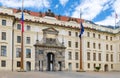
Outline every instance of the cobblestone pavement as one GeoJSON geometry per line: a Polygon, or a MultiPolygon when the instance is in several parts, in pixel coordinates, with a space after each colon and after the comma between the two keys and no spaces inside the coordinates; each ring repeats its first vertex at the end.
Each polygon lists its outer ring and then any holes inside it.
{"type": "Polygon", "coordinates": [[[120,78],[120,72],[10,72],[0,71],[0,78],[120,78]]]}

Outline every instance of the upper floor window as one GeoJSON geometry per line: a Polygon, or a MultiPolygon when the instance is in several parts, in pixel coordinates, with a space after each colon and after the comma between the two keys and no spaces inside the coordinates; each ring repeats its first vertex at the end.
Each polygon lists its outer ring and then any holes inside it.
{"type": "Polygon", "coordinates": [[[6,26],[6,20],[2,20],[2,25],[5,26],[6,26]]]}
{"type": "Polygon", "coordinates": [[[72,58],[72,52],[68,52],[68,59],[71,60],[72,58]]]}
{"type": "Polygon", "coordinates": [[[106,36],[106,40],[108,40],[108,36],[106,36]]]}
{"type": "Polygon", "coordinates": [[[106,50],[108,50],[108,44],[106,44],[106,50]]]}
{"type": "Polygon", "coordinates": [[[31,49],[26,49],[26,58],[31,58],[31,49]]]}
{"type": "Polygon", "coordinates": [[[90,33],[88,31],[87,33],[87,37],[90,37],[90,33]]]}
{"type": "Polygon", "coordinates": [[[26,44],[30,44],[30,37],[26,37],[26,44]]]}
{"type": "Polygon", "coordinates": [[[68,46],[71,47],[71,41],[68,41],[68,46]]]}
{"type": "Polygon", "coordinates": [[[75,42],[75,48],[78,48],[78,42],[75,42]]]}
{"type": "Polygon", "coordinates": [[[96,48],[96,44],[94,42],[93,44],[93,48],[95,49],[96,48]]]}
{"type": "Polygon", "coordinates": [[[5,46],[1,46],[1,56],[6,56],[7,54],[7,47],[5,46]]]}
{"type": "Polygon", "coordinates": [[[87,60],[90,60],[90,52],[88,52],[87,55],[87,60]]]}
{"type": "Polygon", "coordinates": [[[111,62],[113,62],[113,54],[111,54],[111,62]]]}
{"type": "Polygon", "coordinates": [[[78,37],[78,32],[75,32],[75,36],[78,37]]]}
{"type": "Polygon", "coordinates": [[[110,55],[106,54],[106,61],[109,61],[109,56],[110,55]]]}
{"type": "Polygon", "coordinates": [[[20,30],[21,30],[21,24],[17,24],[17,29],[20,30]]]}
{"type": "Polygon", "coordinates": [[[98,60],[101,61],[101,53],[99,53],[98,56],[98,60]]]}
{"type": "Polygon", "coordinates": [[[93,38],[95,38],[95,33],[93,33],[93,38]]]}
{"type": "Polygon", "coordinates": [[[16,48],[16,56],[17,58],[21,56],[21,48],[16,48]]]}
{"type": "Polygon", "coordinates": [[[69,35],[70,37],[71,35],[71,31],[68,31],[69,35]]]}
{"type": "Polygon", "coordinates": [[[96,53],[93,53],[93,61],[96,61],[96,53]]]}
{"type": "Polygon", "coordinates": [[[2,40],[6,40],[6,32],[2,32],[2,40]]]}
{"type": "Polygon", "coordinates": [[[99,33],[98,36],[99,40],[101,37],[101,35],[99,33]]]}
{"type": "Polygon", "coordinates": [[[90,48],[90,42],[87,42],[87,48],[90,48]]]}
{"type": "Polygon", "coordinates": [[[75,60],[78,60],[78,52],[75,52],[75,60]]]}
{"type": "Polygon", "coordinates": [[[17,36],[17,43],[21,43],[21,36],[17,36]]]}
{"type": "Polygon", "coordinates": [[[111,44],[110,48],[112,52],[113,49],[113,46],[111,44]]]}
{"type": "Polygon", "coordinates": [[[31,28],[30,26],[27,26],[27,29],[28,31],[32,29],[31,28]]]}
{"type": "Polygon", "coordinates": [[[110,37],[111,42],[112,41],[112,37],[110,37]]]}
{"type": "Polygon", "coordinates": [[[101,48],[101,44],[99,42],[98,47],[100,50],[101,48]]]}

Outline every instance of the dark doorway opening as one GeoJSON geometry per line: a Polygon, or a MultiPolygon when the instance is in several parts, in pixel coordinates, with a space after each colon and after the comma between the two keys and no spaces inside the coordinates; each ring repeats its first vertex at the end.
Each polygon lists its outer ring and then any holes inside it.
{"type": "Polygon", "coordinates": [[[47,70],[50,71],[54,71],[54,59],[55,61],[54,57],[55,57],[53,53],[48,53],[47,56],[48,63],[47,70]]]}

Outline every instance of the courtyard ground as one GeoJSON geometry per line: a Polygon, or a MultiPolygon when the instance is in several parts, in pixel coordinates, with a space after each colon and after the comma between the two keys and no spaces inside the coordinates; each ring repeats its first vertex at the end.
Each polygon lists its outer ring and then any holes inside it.
{"type": "Polygon", "coordinates": [[[0,78],[120,78],[120,72],[12,72],[0,71],[0,78]]]}

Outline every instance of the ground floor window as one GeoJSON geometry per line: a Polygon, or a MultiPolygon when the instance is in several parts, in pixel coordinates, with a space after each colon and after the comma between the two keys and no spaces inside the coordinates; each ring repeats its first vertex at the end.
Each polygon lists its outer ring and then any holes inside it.
{"type": "Polygon", "coordinates": [[[21,63],[20,61],[17,61],[17,67],[20,67],[21,63]]]}
{"type": "Polygon", "coordinates": [[[3,60],[1,62],[1,67],[6,67],[6,62],[7,61],[3,60]]]}

